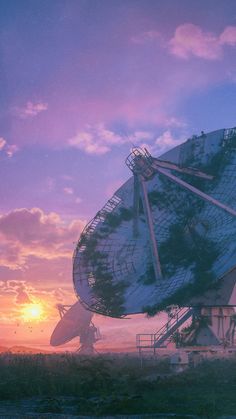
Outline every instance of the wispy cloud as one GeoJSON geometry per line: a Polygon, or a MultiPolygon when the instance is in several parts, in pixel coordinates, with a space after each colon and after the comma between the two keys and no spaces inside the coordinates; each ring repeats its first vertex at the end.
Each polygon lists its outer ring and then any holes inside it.
{"type": "Polygon", "coordinates": [[[25,289],[21,287],[20,287],[15,291],[17,292],[16,299],[16,304],[27,304],[32,302],[30,298],[30,297],[25,289]]]}
{"type": "Polygon", "coordinates": [[[20,208],[0,216],[0,266],[8,267],[11,269],[20,269],[27,266],[29,258],[33,256],[37,258],[49,260],[60,258],[71,258],[71,246],[73,241],[77,239],[85,223],[80,220],[74,220],[68,225],[64,224],[59,215],[55,213],[46,214],[40,208],[25,209],[27,208],[20,208]]]}
{"type": "Polygon", "coordinates": [[[10,145],[7,145],[6,149],[6,153],[9,158],[13,157],[14,154],[18,151],[19,151],[19,147],[17,145],[13,144],[8,144],[10,145]]]}
{"type": "Polygon", "coordinates": [[[122,144],[128,140],[124,137],[115,133],[111,130],[106,128],[102,122],[94,126],[87,125],[86,130],[78,132],[75,136],[68,140],[68,144],[72,147],[78,148],[78,149],[82,150],[88,154],[94,154],[101,155],[105,154],[110,151],[112,145],[118,145],[122,144]]]}
{"type": "MultiPolygon", "coordinates": [[[[153,133],[146,131],[134,131],[133,133],[121,135],[105,127],[106,124],[100,123],[93,126],[89,125],[86,128],[86,130],[80,131],[72,138],[68,140],[68,146],[80,149],[88,154],[103,155],[107,153],[115,146],[119,146],[125,144],[134,144],[139,143],[142,141],[150,141],[153,137],[153,133]]],[[[65,188],[66,190],[71,188],[65,188]]]]}
{"type": "Polygon", "coordinates": [[[200,27],[191,23],[186,23],[181,25],[176,28],[174,36],[169,42],[169,49],[172,54],[182,59],[186,59],[192,56],[208,60],[217,60],[221,58],[223,54],[223,47],[227,45],[232,47],[236,45],[236,26],[227,26],[224,30],[219,36],[211,32],[205,31],[200,27]]]}
{"type": "Polygon", "coordinates": [[[3,151],[10,159],[19,149],[19,147],[17,145],[13,144],[8,144],[6,140],[2,137],[0,137],[0,151],[3,151]]]}
{"type": "Polygon", "coordinates": [[[212,32],[206,31],[199,26],[192,23],[185,23],[178,26],[175,31],[174,36],[169,40],[164,37],[164,35],[155,29],[143,32],[131,38],[131,42],[140,45],[149,44],[154,42],[158,45],[170,51],[174,55],[182,59],[186,59],[192,56],[208,60],[217,60],[222,58],[225,46],[229,46],[234,47],[236,44],[236,26],[228,26],[218,35],[212,32]]]}
{"type": "Polygon", "coordinates": [[[31,286],[27,285],[25,280],[6,280],[8,281],[3,281],[0,285],[0,294],[11,294],[15,295],[15,303],[18,305],[24,304],[32,302],[31,299],[30,295],[32,288],[31,286]]]}
{"type": "Polygon", "coordinates": [[[227,26],[221,34],[219,38],[219,41],[221,45],[223,45],[236,46],[236,26],[227,26]]]}
{"type": "Polygon", "coordinates": [[[6,144],[6,140],[2,137],[0,137],[0,151],[4,149],[2,148],[4,148],[6,144]]]}
{"type": "Polygon", "coordinates": [[[141,146],[147,148],[150,152],[151,154],[158,155],[158,156],[162,154],[172,148],[180,144],[185,140],[184,136],[176,137],[172,134],[170,130],[166,130],[163,134],[157,137],[153,143],[142,143],[141,146]]]}
{"type": "Polygon", "coordinates": [[[66,188],[63,188],[64,193],[68,195],[73,195],[74,193],[74,192],[73,188],[69,187],[64,187],[66,188]]]}
{"type": "Polygon", "coordinates": [[[142,141],[151,141],[149,140],[153,139],[153,134],[152,132],[144,131],[136,131],[128,137],[130,141],[132,141],[134,143],[138,143],[142,141]]]}
{"type": "Polygon", "coordinates": [[[23,119],[30,118],[34,117],[48,109],[48,104],[44,102],[36,102],[34,103],[30,101],[29,101],[24,105],[26,106],[19,107],[15,107],[14,110],[17,116],[23,119]]]}

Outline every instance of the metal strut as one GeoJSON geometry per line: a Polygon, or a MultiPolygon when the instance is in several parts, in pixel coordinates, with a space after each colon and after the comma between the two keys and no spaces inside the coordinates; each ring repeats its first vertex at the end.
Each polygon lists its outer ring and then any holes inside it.
{"type": "Polygon", "coordinates": [[[168,170],[173,170],[182,173],[202,178],[208,180],[214,179],[212,178],[214,177],[195,168],[187,167],[183,168],[171,162],[153,158],[149,152],[145,149],[135,148],[129,155],[126,160],[127,165],[133,173],[134,177],[134,210],[133,233],[134,237],[138,236],[139,203],[140,187],[142,192],[141,196],[145,215],[148,226],[152,255],[153,265],[156,279],[162,278],[161,265],[158,251],[158,247],[155,235],[153,221],[145,182],[153,178],[153,177],[157,172],[165,176],[170,180],[186,189],[200,198],[212,204],[226,212],[232,216],[236,217],[236,210],[233,209],[213,198],[169,172],[168,170]]]}
{"type": "Polygon", "coordinates": [[[139,207],[140,191],[140,187],[139,182],[138,175],[134,174],[134,190],[133,207],[134,211],[133,230],[133,236],[136,237],[139,235],[139,207]]]}
{"type": "Polygon", "coordinates": [[[150,208],[147,191],[145,181],[141,175],[138,175],[138,179],[141,186],[142,194],[142,199],[144,210],[145,215],[147,222],[149,231],[149,235],[151,247],[153,265],[155,274],[155,279],[157,280],[161,278],[162,278],[161,266],[159,256],[156,238],[155,235],[153,222],[152,215],[150,208]]]}
{"type": "Polygon", "coordinates": [[[164,175],[174,182],[193,193],[202,199],[218,207],[233,216],[236,216],[236,211],[233,209],[206,194],[193,186],[182,180],[170,173],[166,170],[158,167],[156,171],[164,175]]]}

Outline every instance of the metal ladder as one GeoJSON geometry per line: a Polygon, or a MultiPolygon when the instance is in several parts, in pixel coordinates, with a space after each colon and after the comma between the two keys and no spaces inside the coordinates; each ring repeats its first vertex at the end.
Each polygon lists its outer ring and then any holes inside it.
{"type": "Polygon", "coordinates": [[[106,215],[110,213],[121,203],[121,199],[117,196],[113,194],[113,197],[107,201],[107,202],[103,207],[95,216],[85,227],[81,234],[80,238],[77,245],[76,251],[75,253],[79,252],[80,253],[84,251],[86,247],[86,244],[82,244],[83,242],[82,238],[89,238],[96,228],[99,223],[105,220],[106,215]]]}
{"type": "Polygon", "coordinates": [[[193,312],[193,308],[180,308],[177,312],[174,318],[170,320],[155,333],[151,334],[136,334],[136,346],[140,354],[148,349],[152,349],[152,351],[155,355],[155,349],[157,348],[166,347],[170,340],[174,332],[177,331],[180,326],[192,316],[193,312]]]}
{"type": "MultiPolygon", "coordinates": [[[[122,201],[123,200],[116,195],[113,195],[113,197],[107,201],[107,202],[99,212],[95,216],[85,227],[82,232],[79,239],[73,255],[73,275],[74,287],[77,294],[74,278],[75,273],[78,278],[79,282],[86,288],[88,288],[88,283],[89,279],[93,279],[92,270],[91,266],[84,261],[83,254],[86,249],[87,245],[87,241],[92,235],[96,228],[98,224],[104,221],[106,217],[106,215],[112,212],[119,206],[122,201]]],[[[97,300],[94,297],[94,303],[95,305],[97,300]]]]}

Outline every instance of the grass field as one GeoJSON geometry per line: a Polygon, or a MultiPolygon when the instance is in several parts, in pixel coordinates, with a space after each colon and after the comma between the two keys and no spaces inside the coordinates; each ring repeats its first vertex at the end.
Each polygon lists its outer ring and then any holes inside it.
{"type": "Polygon", "coordinates": [[[157,361],[145,361],[142,369],[139,359],[131,356],[100,356],[89,358],[81,357],[74,354],[58,354],[18,355],[2,354],[0,358],[0,393],[1,407],[10,402],[17,403],[21,400],[32,400],[31,410],[40,413],[70,413],[96,416],[101,415],[161,413],[192,414],[207,418],[216,418],[222,415],[234,415],[236,411],[236,360],[217,360],[205,361],[196,368],[189,369],[181,374],[171,374],[168,358],[157,361]]]}

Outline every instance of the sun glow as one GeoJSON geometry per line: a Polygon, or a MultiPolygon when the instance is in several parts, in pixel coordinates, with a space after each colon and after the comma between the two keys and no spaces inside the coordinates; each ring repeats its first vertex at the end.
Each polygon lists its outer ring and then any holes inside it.
{"type": "Polygon", "coordinates": [[[22,317],[25,322],[39,321],[44,319],[45,314],[44,309],[41,303],[32,303],[25,305],[22,309],[22,317]]]}

